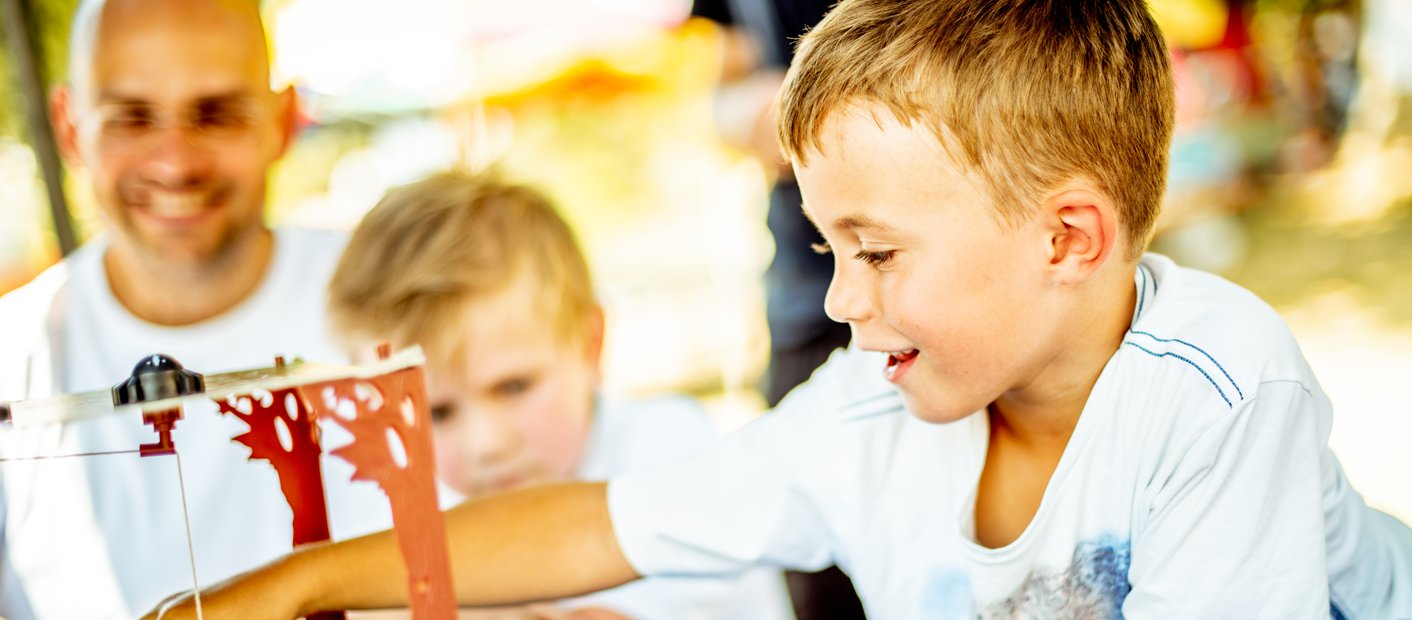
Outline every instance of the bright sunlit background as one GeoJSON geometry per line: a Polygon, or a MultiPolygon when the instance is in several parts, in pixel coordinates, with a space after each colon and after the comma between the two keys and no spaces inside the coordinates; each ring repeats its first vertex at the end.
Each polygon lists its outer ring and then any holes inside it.
{"type": "MultiPolygon", "coordinates": [[[[762,402],[755,387],[768,353],[761,276],[773,252],[765,223],[766,171],[747,156],[723,146],[713,126],[713,97],[720,68],[721,31],[709,22],[688,19],[690,0],[265,0],[278,81],[299,87],[308,126],[273,178],[269,215],[273,223],[349,230],[386,189],[449,166],[496,167],[551,194],[581,236],[610,314],[607,372],[609,390],[638,394],[683,390],[703,397],[727,427],[760,413],[762,402]]],[[[1273,304],[1292,325],[1337,409],[1332,442],[1351,478],[1371,503],[1412,521],[1412,224],[1412,45],[1412,3],[1399,0],[1152,0],[1171,41],[1179,85],[1179,120],[1168,203],[1155,249],[1244,284],[1273,304]]],[[[58,258],[44,189],[24,125],[22,90],[7,56],[10,97],[0,100],[0,292],[21,284],[58,258]]],[[[71,0],[32,3],[50,81],[61,78],[71,0]]],[[[82,238],[101,230],[81,170],[71,170],[65,186],[82,238]]]]}

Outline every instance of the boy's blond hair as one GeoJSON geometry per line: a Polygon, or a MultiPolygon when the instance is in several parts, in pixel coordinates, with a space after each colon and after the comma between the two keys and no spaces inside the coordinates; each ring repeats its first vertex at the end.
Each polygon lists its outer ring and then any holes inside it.
{"type": "Polygon", "coordinates": [[[334,327],[344,338],[386,340],[401,344],[421,344],[432,361],[454,365],[462,353],[464,324],[468,304],[503,291],[523,278],[533,279],[535,306],[565,344],[582,345],[591,314],[598,312],[588,267],[570,228],[541,193],[527,187],[505,183],[492,174],[444,173],[392,190],[363,218],[340,260],[330,285],[329,312],[334,327]]]}
{"type": "Polygon", "coordinates": [[[1003,222],[1020,223],[1044,192],[1073,177],[1087,177],[1114,200],[1127,236],[1128,259],[1136,258],[1146,246],[1162,200],[1174,114],[1174,89],[1167,47],[1143,0],[843,0],[802,40],[782,92],[779,130],[783,149],[792,160],[805,164],[810,150],[822,152],[821,128],[829,115],[853,104],[881,104],[904,124],[918,123],[928,128],[958,163],[976,173],[987,187],[1003,222]]]}

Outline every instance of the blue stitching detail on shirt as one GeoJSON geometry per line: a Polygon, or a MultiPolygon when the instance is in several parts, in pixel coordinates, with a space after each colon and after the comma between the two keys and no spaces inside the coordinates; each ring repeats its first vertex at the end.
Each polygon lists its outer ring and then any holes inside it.
{"type": "Polygon", "coordinates": [[[1212,356],[1201,348],[1183,340],[1179,339],[1164,339],[1147,332],[1132,330],[1131,333],[1147,336],[1155,340],[1162,342],[1174,342],[1182,344],[1195,350],[1203,355],[1215,365],[1236,390],[1241,400],[1244,400],[1243,391],[1219,362],[1212,356]]]}
{"type": "Polygon", "coordinates": [[[1132,346],[1155,357],[1173,357],[1185,362],[1200,372],[1217,391],[1220,396],[1226,403],[1228,407],[1233,408],[1233,404],[1225,394],[1221,388],[1213,378],[1203,369],[1198,364],[1187,358],[1171,352],[1158,353],[1150,350],[1136,343],[1130,341],[1126,341],[1122,344],[1132,346]]]}

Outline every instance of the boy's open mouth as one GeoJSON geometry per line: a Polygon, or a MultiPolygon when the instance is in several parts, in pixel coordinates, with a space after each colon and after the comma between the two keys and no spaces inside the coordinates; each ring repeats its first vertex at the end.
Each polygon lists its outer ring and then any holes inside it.
{"type": "Polygon", "coordinates": [[[900,372],[913,360],[918,356],[919,352],[915,349],[910,349],[903,351],[889,353],[885,373],[886,377],[890,380],[895,380],[900,378],[900,372]]]}

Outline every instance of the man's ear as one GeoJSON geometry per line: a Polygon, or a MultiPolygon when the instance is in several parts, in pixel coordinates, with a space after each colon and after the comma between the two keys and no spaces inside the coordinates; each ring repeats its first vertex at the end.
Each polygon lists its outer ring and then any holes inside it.
{"type": "Polygon", "coordinates": [[[66,85],[60,85],[52,88],[49,99],[51,124],[58,149],[63,159],[71,166],[80,166],[82,162],[79,146],[79,134],[76,115],[73,109],[73,91],[66,85]]]}
{"type": "Polygon", "coordinates": [[[296,89],[291,85],[274,94],[276,122],[276,128],[279,133],[278,138],[278,148],[276,156],[281,158],[286,152],[301,129],[300,104],[296,89]]]}
{"type": "Polygon", "coordinates": [[[1118,247],[1119,237],[1117,215],[1114,203],[1107,195],[1090,187],[1069,187],[1049,196],[1043,205],[1045,221],[1049,222],[1048,231],[1050,269],[1057,283],[1077,283],[1087,279],[1104,264],[1118,247]]]}

